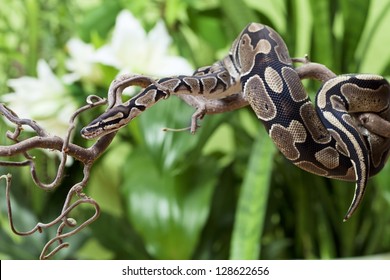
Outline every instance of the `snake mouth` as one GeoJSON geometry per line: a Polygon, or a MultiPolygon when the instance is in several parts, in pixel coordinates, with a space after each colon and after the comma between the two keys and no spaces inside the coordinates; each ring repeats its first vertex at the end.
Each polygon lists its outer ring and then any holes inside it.
{"type": "Polygon", "coordinates": [[[90,140],[96,139],[114,132],[118,131],[118,129],[116,129],[106,130],[100,127],[98,128],[92,128],[87,126],[83,128],[82,128],[80,132],[81,136],[85,139],[90,140]]]}
{"type": "Polygon", "coordinates": [[[89,126],[85,126],[87,127],[82,128],[80,132],[81,136],[85,139],[89,140],[97,138],[104,135],[104,130],[101,128],[93,128],[89,126]]]}

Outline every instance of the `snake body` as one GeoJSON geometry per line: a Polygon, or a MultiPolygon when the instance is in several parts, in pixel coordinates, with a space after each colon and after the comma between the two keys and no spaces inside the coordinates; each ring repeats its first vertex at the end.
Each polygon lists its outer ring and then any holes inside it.
{"type": "Polygon", "coordinates": [[[98,137],[117,130],[128,123],[147,108],[171,94],[192,96],[208,100],[221,100],[238,95],[249,104],[266,129],[273,142],[285,157],[297,166],[307,171],[321,176],[356,182],[355,194],[344,220],[348,219],[358,207],[364,194],[368,178],[381,170],[387,159],[390,146],[390,140],[366,129],[358,121],[360,115],[368,112],[390,121],[390,86],[382,76],[363,74],[336,76],[323,83],[316,96],[315,107],[309,98],[293,65],[286,46],[279,34],[269,27],[258,23],[251,23],[245,28],[234,42],[229,53],[225,58],[211,66],[200,68],[191,76],[180,76],[164,78],[149,83],[139,94],[123,104],[111,104],[106,112],[93,121],[80,132],[87,139],[98,137]]]}

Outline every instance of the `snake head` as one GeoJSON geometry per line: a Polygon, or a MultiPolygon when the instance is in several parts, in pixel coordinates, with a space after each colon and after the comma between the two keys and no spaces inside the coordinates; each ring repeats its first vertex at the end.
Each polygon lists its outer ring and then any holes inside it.
{"type": "Polygon", "coordinates": [[[133,118],[129,118],[128,110],[124,105],[119,105],[110,109],[98,117],[82,129],[80,133],[83,138],[88,139],[92,139],[97,138],[118,130],[125,125],[133,118]]]}

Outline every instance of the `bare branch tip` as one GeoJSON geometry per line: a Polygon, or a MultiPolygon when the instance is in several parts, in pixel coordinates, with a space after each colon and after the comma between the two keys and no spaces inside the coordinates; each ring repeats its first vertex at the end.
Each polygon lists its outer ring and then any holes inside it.
{"type": "Polygon", "coordinates": [[[106,99],[96,95],[89,95],[86,99],[87,104],[94,105],[97,103],[104,102],[108,101],[106,99]]]}

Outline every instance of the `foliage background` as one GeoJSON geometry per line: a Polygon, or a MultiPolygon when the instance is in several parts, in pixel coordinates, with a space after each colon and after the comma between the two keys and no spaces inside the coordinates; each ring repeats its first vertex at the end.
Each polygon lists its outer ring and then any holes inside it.
{"type": "MultiPolygon", "coordinates": [[[[196,136],[184,133],[163,133],[161,127],[186,127],[193,110],[175,97],[158,104],[120,131],[110,148],[95,165],[86,193],[98,201],[102,209],[101,217],[88,228],[70,240],[71,246],[55,258],[82,259],[321,259],[348,258],[390,258],[390,179],[389,166],[370,181],[364,201],[356,214],[346,224],[341,221],[353,196],[354,184],[321,178],[300,170],[287,161],[277,152],[251,111],[247,108],[218,116],[206,116],[196,136]]],[[[173,40],[172,49],[185,58],[195,67],[211,64],[224,55],[239,32],[251,21],[260,22],[274,27],[287,42],[291,56],[300,57],[308,53],[312,61],[323,63],[337,73],[365,72],[390,76],[390,60],[388,28],[390,24],[390,1],[386,0],[277,0],[273,1],[259,0],[147,0],[121,1],[0,0],[0,93],[8,93],[7,80],[25,75],[34,76],[38,59],[49,61],[58,75],[65,74],[66,42],[74,36],[98,47],[108,38],[118,12],[128,8],[149,31],[159,19],[163,19],[173,40]]],[[[14,177],[13,198],[15,219],[21,229],[28,229],[38,221],[47,221],[58,214],[69,187],[80,178],[82,171],[75,161],[67,170],[68,176],[55,192],[46,193],[33,186],[26,170],[8,170],[0,168],[1,173],[13,172],[14,177]]],[[[0,259],[37,259],[44,244],[54,233],[50,231],[30,237],[17,237],[10,232],[6,215],[3,189],[0,196],[0,259]]],[[[96,93],[105,97],[109,84],[118,72],[102,65],[103,79],[98,82],[79,82],[70,86],[70,91],[77,104],[82,105],[87,95],[96,93]]],[[[56,160],[38,152],[41,176],[49,179],[54,175],[56,160]]],[[[96,111],[82,117],[80,128],[100,113],[96,111]]],[[[314,96],[318,83],[307,82],[307,90],[314,96]]],[[[91,213],[89,209],[82,209],[77,212],[79,220],[91,213]]],[[[88,146],[89,142],[76,135],[74,142],[88,146]]],[[[4,143],[5,123],[1,123],[1,143],[4,143]]]]}

